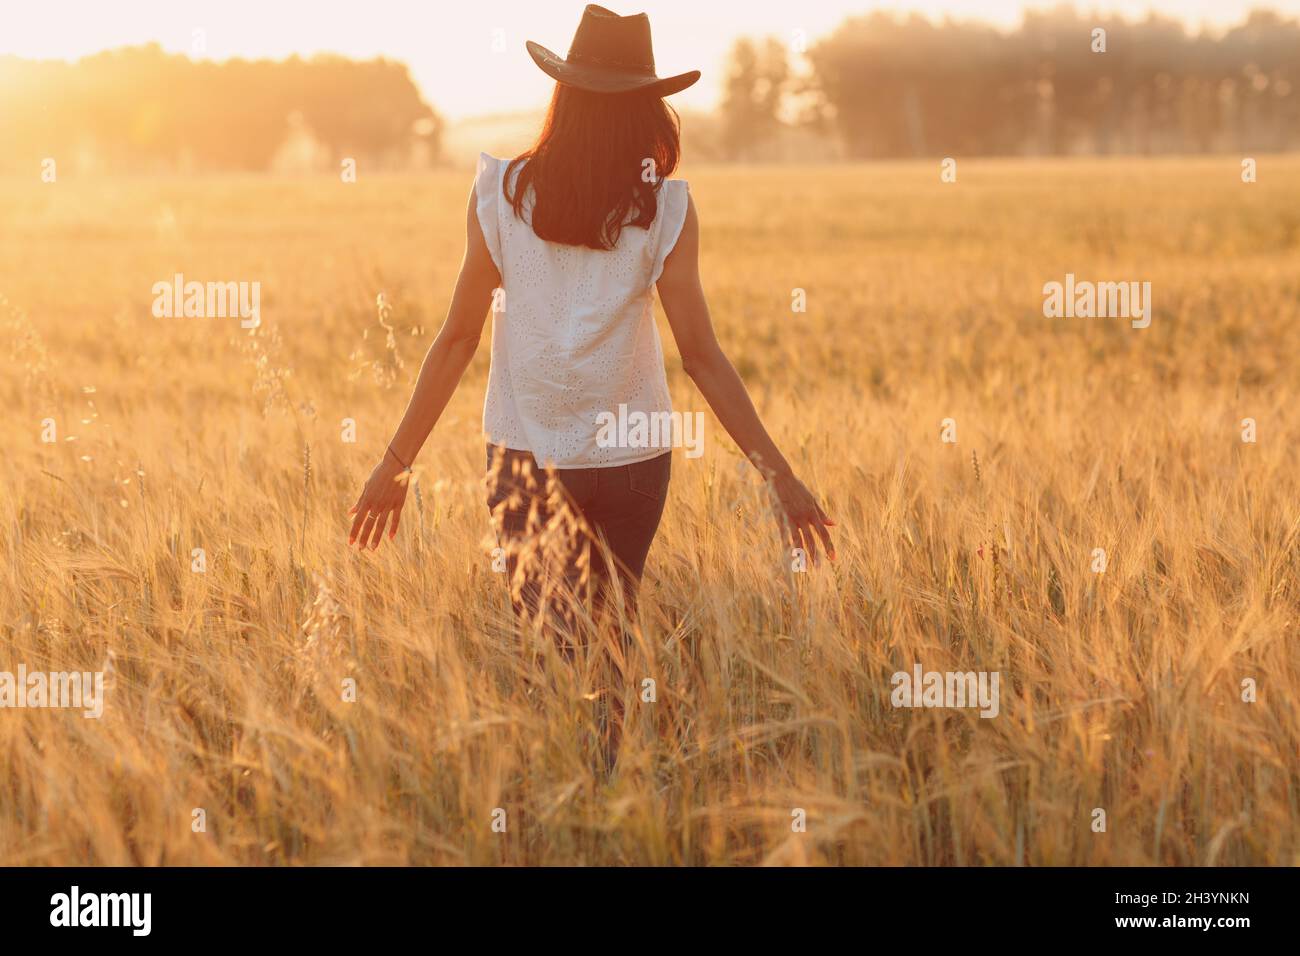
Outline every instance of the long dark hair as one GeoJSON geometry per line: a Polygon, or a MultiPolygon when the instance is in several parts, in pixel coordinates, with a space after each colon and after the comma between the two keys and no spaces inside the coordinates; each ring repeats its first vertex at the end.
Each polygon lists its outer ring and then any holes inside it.
{"type": "Polygon", "coordinates": [[[658,185],[675,170],[681,153],[678,115],[657,95],[596,93],[557,84],[540,134],[534,145],[509,163],[502,188],[517,217],[523,219],[524,200],[532,188],[531,228],[543,240],[604,250],[614,248],[625,225],[648,228],[656,217],[658,185]],[[512,175],[517,167],[519,171],[511,191],[512,175]]]}

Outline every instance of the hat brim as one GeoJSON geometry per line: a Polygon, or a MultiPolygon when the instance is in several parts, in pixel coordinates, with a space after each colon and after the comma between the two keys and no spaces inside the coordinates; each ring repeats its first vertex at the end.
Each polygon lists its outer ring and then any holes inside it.
{"type": "Polygon", "coordinates": [[[679,92],[694,84],[701,76],[698,70],[664,78],[609,67],[569,62],[534,41],[526,41],[527,51],[541,70],[561,84],[599,93],[641,93],[663,97],[679,92]]]}

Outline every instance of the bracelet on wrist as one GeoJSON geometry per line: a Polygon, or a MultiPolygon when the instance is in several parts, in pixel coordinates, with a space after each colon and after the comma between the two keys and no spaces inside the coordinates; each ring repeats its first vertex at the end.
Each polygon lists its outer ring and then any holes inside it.
{"type": "Polygon", "coordinates": [[[390,444],[387,448],[387,453],[391,455],[402,467],[404,471],[411,471],[411,466],[402,461],[402,460],[393,450],[390,444]]]}

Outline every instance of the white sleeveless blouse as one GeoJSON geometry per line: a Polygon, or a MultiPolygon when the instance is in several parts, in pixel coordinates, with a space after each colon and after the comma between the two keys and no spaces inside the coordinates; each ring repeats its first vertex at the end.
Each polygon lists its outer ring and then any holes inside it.
{"type": "MultiPolygon", "coordinates": [[[[598,444],[601,422],[639,412],[649,420],[672,412],[661,344],[653,313],[653,289],[680,234],[688,205],[687,182],[667,179],[660,186],[656,217],[648,229],[626,225],[612,251],[565,245],[539,239],[528,223],[519,219],[503,194],[502,181],[509,162],[483,153],[480,158],[475,187],[478,219],[488,248],[502,278],[503,296],[497,294],[493,316],[491,362],[483,416],[484,430],[492,443],[531,453],[539,463],[560,468],[612,467],[662,455],[667,447],[609,447],[609,428],[598,444]]],[[[530,217],[532,193],[524,203],[525,218],[530,217]]]]}

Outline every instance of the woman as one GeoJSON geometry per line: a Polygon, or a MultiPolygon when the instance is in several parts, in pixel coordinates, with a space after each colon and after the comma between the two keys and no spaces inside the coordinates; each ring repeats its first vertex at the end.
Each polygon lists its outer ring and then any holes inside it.
{"type": "Polygon", "coordinates": [[[476,351],[489,304],[494,312],[491,363],[483,418],[488,441],[489,503],[505,543],[516,611],[538,611],[562,592],[588,608],[631,604],[661,517],[669,481],[671,434],[650,443],[621,441],[601,424],[622,413],[662,418],[672,411],[651,298],[656,285],[685,369],[743,453],[762,471],[779,503],[791,543],[816,559],[819,545],[833,558],[828,519],[766,432],[737,373],[715,338],[698,271],[700,223],[685,182],[668,180],[680,156],[677,116],[661,99],[696,82],[698,71],[661,79],[655,74],[648,19],[644,14],[622,17],[590,4],[565,59],[530,41],[528,52],[557,83],[541,135],[532,148],[509,163],[483,155],[467,209],[465,255],[447,318],[424,361],[403,419],[356,503],[349,543],[377,548],[385,532],[395,536],[406,495],[409,469],[476,351]]]}

